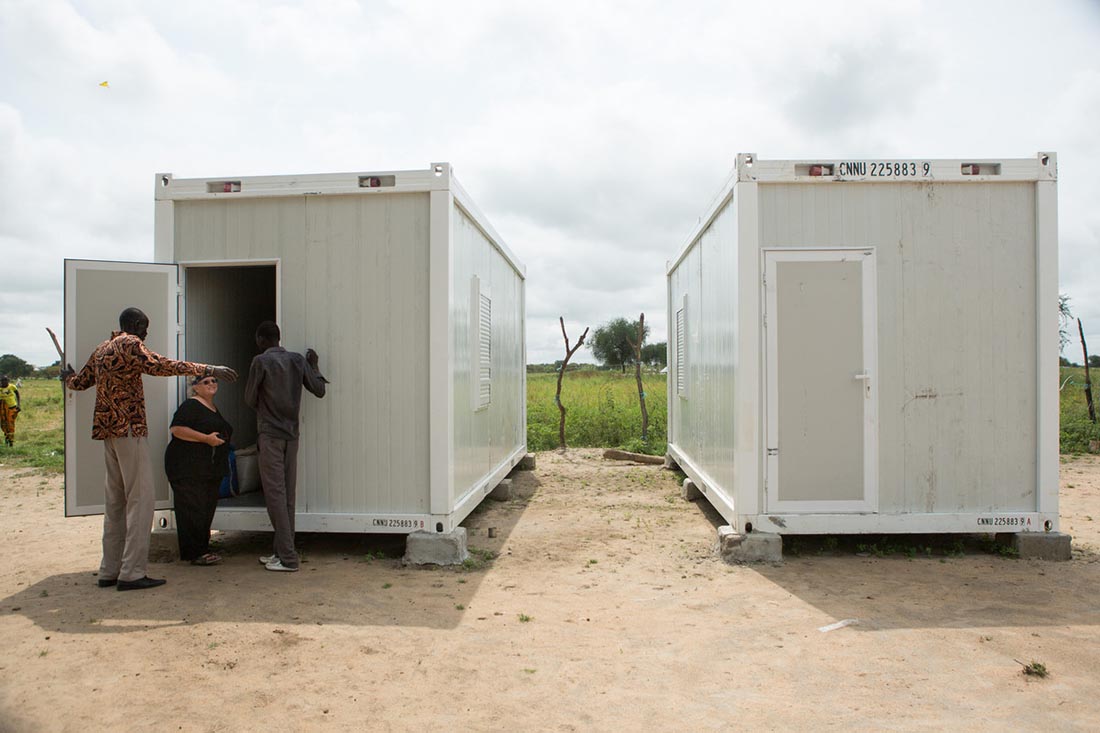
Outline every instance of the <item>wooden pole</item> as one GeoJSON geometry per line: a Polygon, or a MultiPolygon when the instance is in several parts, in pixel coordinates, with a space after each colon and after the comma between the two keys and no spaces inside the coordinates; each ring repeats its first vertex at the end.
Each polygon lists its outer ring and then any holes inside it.
{"type": "Polygon", "coordinates": [[[627,339],[633,349],[635,357],[635,373],[642,417],[642,442],[648,442],[648,427],[649,419],[644,389],[641,374],[641,350],[645,332],[644,319],[644,313],[641,313],[638,323],[637,336],[637,342],[627,339]]]}
{"type": "Polygon", "coordinates": [[[1086,343],[1080,318],[1076,318],[1084,357],[1085,381],[1084,390],[1087,404],[1089,417],[1092,423],[1097,423],[1091,386],[1089,366],[1089,357],[1086,343]]]}

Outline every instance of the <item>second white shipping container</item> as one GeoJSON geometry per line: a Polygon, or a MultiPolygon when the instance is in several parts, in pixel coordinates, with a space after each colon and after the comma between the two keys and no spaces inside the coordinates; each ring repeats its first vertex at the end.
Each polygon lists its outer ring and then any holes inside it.
{"type": "Polygon", "coordinates": [[[1027,159],[934,159],[765,161],[743,153],[721,195],[667,269],[669,328],[668,452],[737,532],[803,533],[1044,532],[1058,529],[1058,326],[1056,164],[1054,153],[1027,159]]]}

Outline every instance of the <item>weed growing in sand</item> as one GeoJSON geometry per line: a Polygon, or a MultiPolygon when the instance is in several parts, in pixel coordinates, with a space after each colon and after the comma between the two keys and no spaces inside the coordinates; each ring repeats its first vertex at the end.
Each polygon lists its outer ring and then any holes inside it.
{"type": "Polygon", "coordinates": [[[480,570],[486,568],[497,555],[493,551],[472,547],[468,549],[470,556],[462,564],[462,569],[467,571],[480,570]]]}
{"type": "Polygon", "coordinates": [[[392,583],[388,582],[387,582],[382,585],[383,590],[384,589],[388,589],[392,587],[392,583]]]}
{"type": "Polygon", "coordinates": [[[464,604],[458,603],[460,604],[455,604],[455,609],[460,611],[465,610],[466,606],[464,604]]]}
{"type": "Polygon", "coordinates": [[[993,536],[985,536],[980,541],[980,548],[985,552],[1010,558],[1019,558],[1019,551],[1015,548],[1009,545],[1000,543],[993,536]]]}
{"type": "Polygon", "coordinates": [[[518,620],[522,623],[527,623],[533,620],[533,617],[522,613],[518,615],[518,620]]]}
{"type": "Polygon", "coordinates": [[[1026,676],[1032,676],[1041,678],[1045,678],[1049,676],[1049,672],[1044,663],[1034,661],[1034,660],[1027,664],[1014,660],[1023,667],[1023,674],[1026,676]]]}

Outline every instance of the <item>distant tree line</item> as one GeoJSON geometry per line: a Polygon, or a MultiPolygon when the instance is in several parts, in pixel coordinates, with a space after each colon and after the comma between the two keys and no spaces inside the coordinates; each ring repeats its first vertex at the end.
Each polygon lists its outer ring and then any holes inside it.
{"type": "MultiPolygon", "coordinates": [[[[545,363],[529,364],[525,366],[528,373],[557,373],[561,369],[562,360],[558,360],[552,363],[545,363]]],[[[594,371],[602,369],[599,365],[590,363],[570,363],[566,369],[567,372],[580,371],[594,371]]]]}
{"type": "MultiPolygon", "coordinates": [[[[1100,355],[1090,354],[1088,360],[1088,364],[1090,368],[1100,368],[1100,355]]],[[[1083,365],[1070,360],[1065,357],[1060,357],[1060,366],[1067,367],[1080,367],[1083,365]]]]}
{"type": "Polygon", "coordinates": [[[36,367],[18,356],[11,354],[0,355],[0,373],[14,379],[27,377],[50,378],[56,378],[60,372],[60,361],[55,361],[52,365],[45,367],[36,367]]]}

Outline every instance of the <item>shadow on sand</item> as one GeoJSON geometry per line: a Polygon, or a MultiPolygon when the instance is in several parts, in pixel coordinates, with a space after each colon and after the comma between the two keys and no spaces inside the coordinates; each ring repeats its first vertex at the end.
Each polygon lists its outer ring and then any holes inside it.
{"type": "MultiPolygon", "coordinates": [[[[1100,625],[1100,603],[1096,603],[1096,590],[1100,585],[1100,553],[1077,547],[1069,563],[1020,559],[1007,554],[986,535],[863,535],[855,536],[784,536],[784,562],[743,566],[834,619],[858,619],[853,628],[863,631],[926,628],[966,628],[1100,625]]],[[[727,523],[705,499],[696,502],[702,517],[716,528],[727,523]]]]}
{"type": "Polygon", "coordinates": [[[503,503],[486,499],[462,524],[468,528],[471,559],[461,567],[404,567],[401,560],[404,550],[404,535],[376,535],[299,533],[297,541],[303,562],[298,573],[270,573],[259,566],[258,557],[271,551],[271,533],[225,532],[216,537],[216,549],[226,560],[217,566],[198,567],[185,563],[149,563],[149,574],[169,579],[168,585],[151,590],[119,592],[114,588],[97,588],[94,571],[74,572],[45,577],[0,601],[0,615],[22,615],[47,632],[107,634],[211,622],[373,626],[404,626],[446,629],[456,627],[501,547],[506,542],[540,484],[533,471],[513,473],[513,498],[503,503]],[[487,537],[489,526],[494,528],[494,538],[487,537]]]}

